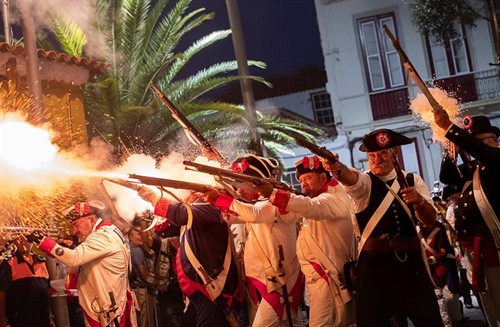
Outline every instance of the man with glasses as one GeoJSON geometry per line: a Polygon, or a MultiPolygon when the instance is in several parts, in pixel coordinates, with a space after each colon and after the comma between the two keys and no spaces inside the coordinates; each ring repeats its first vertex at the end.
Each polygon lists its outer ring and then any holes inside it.
{"type": "Polygon", "coordinates": [[[472,262],[472,290],[479,293],[486,318],[490,326],[500,326],[500,225],[498,216],[500,215],[500,192],[498,188],[500,181],[500,151],[498,138],[500,134],[500,129],[492,125],[487,116],[463,117],[464,130],[452,123],[445,110],[434,113],[435,123],[446,132],[445,137],[468,154],[476,159],[461,166],[459,171],[456,167],[448,165],[441,167],[450,167],[445,171],[441,171],[440,177],[446,177],[449,184],[458,185],[465,183],[460,196],[457,200],[454,209],[456,220],[455,227],[460,244],[464,251],[464,256],[472,262]]]}
{"type": "Polygon", "coordinates": [[[356,326],[388,326],[392,317],[409,317],[416,326],[439,326],[443,325],[432,283],[425,264],[415,226],[417,220],[427,226],[433,225],[436,220],[436,211],[432,204],[428,187],[418,175],[404,172],[397,165],[397,146],[410,144],[412,140],[389,129],[378,129],[364,136],[359,149],[363,152],[367,152],[369,171],[362,173],[339,162],[323,162],[326,169],[332,172],[335,178],[342,183],[353,201],[356,215],[357,231],[360,241],[358,248],[357,279],[355,286],[357,290],[356,313],[356,326]]]}

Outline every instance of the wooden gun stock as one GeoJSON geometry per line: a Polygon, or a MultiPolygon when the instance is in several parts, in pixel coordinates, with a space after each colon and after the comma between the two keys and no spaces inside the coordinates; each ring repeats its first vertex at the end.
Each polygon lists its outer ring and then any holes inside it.
{"type": "Polygon", "coordinates": [[[416,84],[425,96],[430,104],[434,112],[440,112],[444,110],[431,93],[421,78],[406,54],[395,37],[385,24],[382,28],[389,38],[393,46],[398,53],[402,62],[403,66],[407,69],[409,76],[414,80],[416,84]]]}
{"type": "Polygon", "coordinates": [[[185,133],[190,142],[197,146],[202,147],[204,151],[208,156],[210,160],[216,160],[222,163],[227,164],[227,162],[218,151],[216,148],[211,145],[195,127],[191,123],[173,104],[159,88],[155,84],[151,82],[149,85],[150,89],[154,92],[170,111],[173,118],[182,126],[185,133]]]}
{"type": "Polygon", "coordinates": [[[265,182],[272,184],[274,188],[294,193],[300,195],[305,195],[290,186],[272,178],[261,178],[244,174],[231,171],[226,169],[214,167],[193,162],[189,161],[184,161],[183,164],[189,167],[194,170],[212,175],[219,179],[219,181],[222,184],[226,183],[232,185],[236,187],[244,187],[243,182],[249,182],[257,186],[261,185],[265,182]]]}
{"type": "Polygon", "coordinates": [[[314,154],[327,160],[331,163],[334,163],[338,161],[337,157],[330,151],[325,148],[326,147],[321,147],[309,141],[302,137],[296,135],[295,140],[298,145],[308,149],[314,154]]]}
{"type": "Polygon", "coordinates": [[[129,178],[137,180],[139,183],[154,186],[170,188],[182,189],[191,190],[202,193],[206,192],[210,189],[205,185],[196,183],[174,180],[140,175],[134,174],[129,174],[129,178]]]}

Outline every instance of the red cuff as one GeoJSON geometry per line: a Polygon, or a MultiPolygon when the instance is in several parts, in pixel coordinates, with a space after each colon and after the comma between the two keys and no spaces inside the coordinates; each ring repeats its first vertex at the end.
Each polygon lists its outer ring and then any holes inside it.
{"type": "Polygon", "coordinates": [[[161,223],[154,226],[153,229],[156,233],[161,233],[169,227],[170,223],[171,222],[167,219],[164,220],[166,221],[161,222],[161,223]]]}
{"type": "Polygon", "coordinates": [[[281,190],[277,190],[273,199],[272,204],[278,208],[280,212],[285,211],[287,211],[286,210],[290,197],[288,193],[288,192],[281,190]]]}
{"type": "Polygon", "coordinates": [[[52,239],[48,237],[44,237],[44,238],[38,247],[39,247],[39,249],[47,253],[50,253],[57,243],[52,239]]]}
{"type": "Polygon", "coordinates": [[[234,198],[228,195],[221,193],[220,193],[214,205],[219,208],[224,212],[228,211],[230,206],[234,199],[234,198]]]}
{"type": "Polygon", "coordinates": [[[155,206],[154,213],[154,214],[162,217],[166,217],[168,208],[170,203],[169,202],[167,199],[163,198],[161,198],[157,203],[155,206]]]}

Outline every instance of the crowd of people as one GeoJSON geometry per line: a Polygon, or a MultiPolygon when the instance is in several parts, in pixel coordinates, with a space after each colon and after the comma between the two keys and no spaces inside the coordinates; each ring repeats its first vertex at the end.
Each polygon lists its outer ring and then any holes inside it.
{"type": "Polygon", "coordinates": [[[456,156],[447,154],[443,161],[440,178],[445,185],[443,194],[433,198],[428,187],[420,176],[400,169],[398,148],[413,141],[390,129],[379,129],[364,135],[359,150],[367,154],[369,170],[362,172],[337,160],[328,160],[311,155],[295,162],[295,174],[303,193],[298,194],[277,188],[266,180],[275,177],[279,169],[275,159],[248,154],[237,158],[231,166],[232,171],[263,179],[260,185],[248,181],[237,186],[237,196],[208,185],[205,193],[193,193],[186,199],[176,201],[162,196],[147,187],[139,188],[138,195],[153,205],[154,211],[136,219],[127,231],[121,231],[103,216],[104,204],[95,200],[76,203],[64,213],[78,242],[70,247],[50,237],[34,233],[16,240],[17,252],[0,265],[0,326],[50,326],[49,277],[43,259],[31,252],[31,243],[68,268],[68,281],[75,279],[82,322],[87,326],[313,326],[406,326],[409,320],[416,326],[451,326],[453,320],[461,320],[458,297],[462,296],[465,306],[472,306],[470,291],[477,297],[489,326],[500,326],[500,225],[497,215],[500,211],[500,193],[495,191],[499,181],[500,151],[498,139],[500,132],[485,116],[467,117],[462,128],[453,124],[445,111],[433,114],[436,124],[446,132],[445,137],[473,159],[458,165],[456,156]],[[146,231],[146,224],[155,221],[154,229],[146,231]]]}

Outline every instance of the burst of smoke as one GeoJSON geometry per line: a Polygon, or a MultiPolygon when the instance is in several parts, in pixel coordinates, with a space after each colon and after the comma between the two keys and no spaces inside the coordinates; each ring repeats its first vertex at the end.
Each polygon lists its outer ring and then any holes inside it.
{"type": "MultiPolygon", "coordinates": [[[[450,145],[445,136],[445,131],[438,127],[434,121],[433,109],[425,96],[420,93],[411,101],[410,108],[423,125],[428,126],[431,130],[433,134],[433,141],[441,144],[443,148],[447,149],[450,145]]],[[[429,90],[438,103],[439,103],[448,114],[452,122],[456,124],[459,122],[460,108],[457,100],[444,90],[434,87],[433,88],[429,88],[429,90]]]]}
{"type": "Polygon", "coordinates": [[[46,38],[47,27],[53,19],[64,17],[73,21],[83,30],[87,38],[87,43],[85,46],[86,55],[101,58],[109,58],[111,53],[106,44],[106,38],[110,36],[105,35],[103,30],[99,28],[99,18],[96,12],[93,1],[85,0],[64,0],[66,1],[50,0],[41,2],[37,0],[12,0],[11,5],[12,9],[10,18],[13,23],[21,24],[23,17],[32,17],[36,26],[36,31],[40,40],[46,38]]]}
{"type": "MultiPolygon", "coordinates": [[[[0,115],[0,226],[17,226],[48,227],[65,224],[61,213],[77,202],[99,199],[107,201],[108,209],[105,218],[117,219],[122,218],[130,222],[138,215],[142,214],[145,210],[152,209],[151,204],[142,200],[135,191],[113,183],[105,182],[106,179],[127,179],[129,174],[134,173],[150,176],[206,184],[215,184],[212,176],[184,169],[184,155],[174,152],[160,160],[141,154],[132,155],[120,166],[116,165],[112,155],[113,148],[99,140],[92,140],[89,148],[82,146],[71,152],[63,151],[52,143],[53,132],[46,126],[44,128],[32,126],[20,117],[12,114],[0,115]],[[109,209],[115,209],[119,217],[112,216],[114,211],[109,209]]],[[[177,198],[183,199],[189,195],[189,191],[171,189],[172,194],[177,198]]],[[[210,162],[201,156],[195,161],[214,166],[220,166],[215,162],[210,162]]],[[[156,190],[154,186],[149,187],[156,190]]]]}

